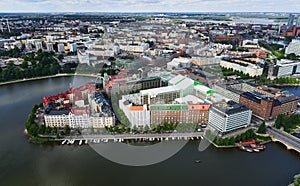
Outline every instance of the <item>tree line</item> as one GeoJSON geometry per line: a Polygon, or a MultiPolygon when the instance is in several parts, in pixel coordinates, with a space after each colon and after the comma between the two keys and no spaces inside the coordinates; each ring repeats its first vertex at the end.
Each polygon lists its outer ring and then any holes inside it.
{"type": "Polygon", "coordinates": [[[294,128],[295,129],[298,126],[300,126],[300,115],[298,114],[294,114],[289,116],[282,114],[281,114],[277,116],[275,123],[275,127],[279,129],[279,128],[283,127],[284,129],[284,131],[288,132],[292,132],[294,128]]]}
{"type": "MultiPolygon", "coordinates": [[[[54,75],[60,73],[69,73],[74,72],[74,71],[69,64],[66,64],[62,66],[60,66],[57,60],[53,57],[53,53],[43,52],[40,49],[36,54],[32,53],[30,53],[26,55],[22,55],[23,62],[19,65],[15,65],[12,61],[7,63],[5,68],[0,68],[0,82],[10,81],[15,80],[26,78],[32,78],[42,76],[54,75]]],[[[17,53],[18,49],[14,49],[10,51],[7,51],[10,53],[5,53],[6,56],[16,57],[20,57],[20,51],[17,56],[16,51],[17,53]]],[[[1,53],[0,51],[0,55],[1,57],[1,53]]]]}
{"type": "Polygon", "coordinates": [[[245,132],[241,134],[234,137],[235,136],[233,136],[229,138],[225,138],[219,137],[215,135],[209,130],[206,131],[205,136],[207,138],[212,141],[213,141],[213,143],[219,146],[232,146],[236,143],[247,141],[253,139],[265,141],[270,140],[270,137],[266,137],[255,134],[256,133],[252,130],[254,129],[250,129],[245,132]]]}

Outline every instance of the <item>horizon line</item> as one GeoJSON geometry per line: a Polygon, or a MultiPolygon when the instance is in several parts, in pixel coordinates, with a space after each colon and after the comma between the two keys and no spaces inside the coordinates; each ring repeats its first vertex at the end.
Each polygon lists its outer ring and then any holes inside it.
{"type": "Polygon", "coordinates": [[[51,11],[47,12],[47,11],[36,12],[32,11],[27,11],[29,12],[23,11],[25,12],[0,12],[0,14],[15,13],[54,13],[128,13],[132,14],[137,13],[159,13],[168,13],[166,14],[175,13],[186,13],[190,14],[201,13],[287,13],[285,14],[289,13],[300,14],[300,12],[286,11],[265,11],[267,12],[261,11],[206,11],[208,12],[202,11],[197,12],[179,11],[169,11],[171,12],[165,11],[139,11],[135,12],[131,11],[98,11],[100,12],[94,11],[51,11]]]}

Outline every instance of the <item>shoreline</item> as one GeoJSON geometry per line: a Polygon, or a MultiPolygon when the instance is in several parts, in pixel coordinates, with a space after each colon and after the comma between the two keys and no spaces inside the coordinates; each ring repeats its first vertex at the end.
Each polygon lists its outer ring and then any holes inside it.
{"type": "Polygon", "coordinates": [[[78,73],[70,74],[65,73],[63,74],[59,74],[47,76],[44,76],[32,78],[26,79],[26,78],[18,80],[3,82],[0,83],[0,87],[2,85],[6,85],[16,83],[18,83],[32,81],[46,79],[51,78],[62,77],[75,76],[92,77],[99,77],[99,76],[91,74],[76,74],[78,73]]]}
{"type": "Polygon", "coordinates": [[[290,84],[285,83],[281,84],[272,84],[268,86],[281,88],[284,87],[300,87],[300,83],[298,84],[290,84]]]}

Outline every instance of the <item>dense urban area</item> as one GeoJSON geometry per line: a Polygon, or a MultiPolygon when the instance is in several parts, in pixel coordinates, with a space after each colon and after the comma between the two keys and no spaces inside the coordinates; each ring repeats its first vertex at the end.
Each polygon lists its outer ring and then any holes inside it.
{"type": "MultiPolygon", "coordinates": [[[[269,13],[253,14],[222,13],[214,14],[186,14],[182,13],[148,14],[0,14],[0,80],[2,84],[49,77],[76,75],[95,77],[95,81],[76,87],[66,87],[65,91],[56,95],[45,95],[40,104],[34,106],[25,126],[32,142],[42,143],[51,139],[63,141],[74,138],[83,134],[93,136],[115,135],[124,137],[133,136],[141,140],[152,140],[151,135],[170,133],[197,133],[202,134],[217,147],[223,146],[230,147],[237,146],[249,152],[256,152],[265,148],[261,143],[271,141],[280,141],[290,149],[300,152],[300,124],[299,97],[285,90],[286,87],[299,86],[300,70],[300,14],[269,13]]],[[[295,185],[299,184],[299,176],[295,176],[295,185]]],[[[196,136],[190,136],[186,139],[192,139],[196,136]]]]}

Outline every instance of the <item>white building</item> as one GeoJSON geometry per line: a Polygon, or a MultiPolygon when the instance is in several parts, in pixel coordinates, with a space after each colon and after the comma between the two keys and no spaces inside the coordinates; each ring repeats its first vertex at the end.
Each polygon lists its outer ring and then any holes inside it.
{"type": "Polygon", "coordinates": [[[77,44],[75,43],[71,43],[70,45],[69,43],[70,52],[76,52],[77,50],[77,44]]]}
{"type": "Polygon", "coordinates": [[[35,44],[36,51],[44,49],[43,48],[42,41],[36,41],[35,44]]]}
{"type": "Polygon", "coordinates": [[[55,115],[44,115],[45,123],[46,126],[52,127],[63,128],[67,125],[69,125],[71,129],[72,128],[93,128],[97,129],[106,127],[114,126],[114,117],[90,117],[90,116],[86,114],[80,115],[75,115],[70,112],[69,114],[55,115]]]}
{"type": "Polygon", "coordinates": [[[45,124],[48,128],[48,126],[51,127],[56,127],[61,128],[65,127],[65,126],[70,124],[70,116],[65,114],[59,115],[47,115],[45,114],[44,116],[45,124]]]}
{"type": "Polygon", "coordinates": [[[47,47],[47,51],[54,51],[53,44],[51,43],[47,43],[46,46],[47,47]]]}
{"type": "Polygon", "coordinates": [[[247,63],[243,61],[238,61],[238,62],[223,60],[223,58],[220,62],[220,66],[226,68],[232,69],[237,71],[242,72],[245,74],[250,74],[248,75],[252,77],[257,76],[261,76],[263,72],[263,67],[259,66],[259,64],[257,64],[247,63]]]}
{"type": "Polygon", "coordinates": [[[178,58],[174,58],[171,62],[167,63],[167,70],[172,70],[180,68],[187,68],[191,67],[192,62],[190,58],[184,58],[180,57],[178,58]]]}
{"type": "Polygon", "coordinates": [[[58,49],[59,54],[60,53],[64,53],[65,52],[65,48],[63,43],[60,43],[57,45],[58,49]]]}
{"type": "Polygon", "coordinates": [[[142,53],[146,51],[149,47],[149,44],[147,43],[142,43],[139,45],[122,45],[118,46],[121,48],[119,49],[127,52],[131,52],[142,53]]]}
{"type": "Polygon", "coordinates": [[[295,74],[300,73],[300,61],[295,61],[283,59],[279,60],[276,65],[274,68],[275,68],[274,73],[275,76],[280,77],[285,76],[289,76],[295,74]]]}
{"type": "Polygon", "coordinates": [[[300,56],[300,38],[296,39],[294,39],[289,43],[288,47],[286,47],[285,53],[288,54],[294,53],[295,55],[300,56]]]}
{"type": "Polygon", "coordinates": [[[208,125],[212,128],[216,130],[221,133],[225,133],[242,128],[249,126],[251,121],[252,111],[244,106],[233,101],[228,101],[230,102],[224,103],[213,104],[209,111],[209,118],[208,125]]]}
{"type": "Polygon", "coordinates": [[[145,127],[146,125],[150,127],[150,111],[147,105],[142,105],[136,106],[131,103],[127,100],[124,99],[124,96],[123,99],[119,100],[119,106],[120,108],[124,113],[128,119],[130,123],[130,127],[136,126],[137,127],[145,127]]]}

